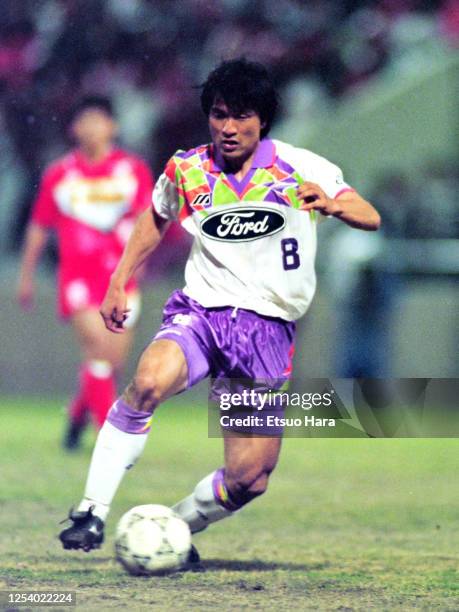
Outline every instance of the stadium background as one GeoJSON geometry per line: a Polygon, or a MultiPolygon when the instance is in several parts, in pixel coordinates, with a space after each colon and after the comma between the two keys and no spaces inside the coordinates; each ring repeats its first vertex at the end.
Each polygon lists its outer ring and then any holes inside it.
{"type": "MultiPolygon", "coordinates": [[[[0,179],[2,199],[0,211],[1,299],[1,394],[67,393],[73,384],[73,369],[78,359],[69,340],[70,329],[54,324],[53,247],[42,265],[37,309],[32,316],[22,315],[14,302],[14,285],[23,230],[44,167],[68,148],[65,131],[68,110],[81,93],[98,92],[112,96],[121,124],[121,143],[146,157],[157,176],[171,152],[207,141],[207,127],[198,105],[196,86],[220,59],[243,54],[270,66],[282,95],[282,111],[272,135],[315,150],[341,165],[347,179],[381,209],[384,227],[377,236],[354,232],[333,220],[322,225],[318,262],[320,287],[313,308],[300,326],[296,370],[298,376],[404,376],[451,377],[458,374],[453,350],[457,340],[454,275],[458,272],[458,230],[455,202],[458,184],[457,149],[457,113],[453,102],[458,73],[458,16],[455,2],[399,0],[339,2],[301,2],[293,0],[130,0],[34,0],[19,2],[3,0],[0,22],[0,179]]],[[[176,234],[149,265],[153,282],[145,287],[145,307],[134,357],[157,326],[169,288],[181,285],[183,264],[188,245],[182,234],[176,234]]]]}
{"type": "MultiPolygon", "coordinates": [[[[331,219],[322,225],[318,260],[319,289],[314,305],[299,329],[296,376],[457,376],[457,274],[459,266],[457,212],[458,171],[457,160],[458,5],[455,1],[379,0],[375,1],[215,0],[2,0],[0,19],[0,403],[0,515],[0,609],[2,589],[75,590],[82,610],[130,609],[143,610],[220,609],[307,610],[357,610],[458,609],[458,440],[287,439],[268,494],[237,516],[200,535],[197,542],[208,571],[144,582],[124,575],[114,561],[112,546],[116,521],[129,507],[150,501],[171,505],[221,461],[221,440],[207,438],[207,414],[198,395],[183,395],[158,412],[154,433],[138,468],[128,475],[115,500],[104,549],[91,555],[65,554],[57,540],[58,524],[82,488],[95,434],[88,435],[81,453],[66,457],[60,447],[65,399],[73,389],[77,356],[69,328],[55,322],[54,250],[51,246],[40,270],[37,311],[26,317],[13,300],[19,253],[28,212],[45,165],[66,150],[65,120],[68,109],[82,92],[111,94],[120,117],[122,143],[148,158],[157,176],[170,152],[208,140],[206,122],[198,108],[196,86],[219,59],[242,54],[270,65],[282,94],[282,112],[272,134],[319,152],[341,165],[347,179],[381,209],[384,226],[377,234],[358,233],[331,219]]],[[[149,266],[151,284],[145,286],[145,307],[129,369],[158,324],[163,302],[171,288],[181,285],[186,245],[179,236],[163,246],[149,266]]]]}

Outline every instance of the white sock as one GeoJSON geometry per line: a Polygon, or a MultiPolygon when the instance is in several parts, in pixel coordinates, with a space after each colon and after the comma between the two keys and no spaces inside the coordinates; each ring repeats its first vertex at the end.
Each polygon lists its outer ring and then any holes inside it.
{"type": "Polygon", "coordinates": [[[83,499],[78,507],[78,511],[85,511],[94,505],[93,514],[105,521],[109,511],[111,502],[126,471],[132,467],[142,452],[145,445],[148,434],[129,434],[118,429],[106,420],[100,431],[95,445],[89,470],[83,499]]]}
{"type": "Polygon", "coordinates": [[[214,494],[212,485],[215,474],[215,471],[207,476],[197,484],[192,494],[177,503],[172,509],[188,524],[192,533],[195,533],[203,530],[210,524],[232,515],[233,512],[222,507],[216,500],[214,494]]]}

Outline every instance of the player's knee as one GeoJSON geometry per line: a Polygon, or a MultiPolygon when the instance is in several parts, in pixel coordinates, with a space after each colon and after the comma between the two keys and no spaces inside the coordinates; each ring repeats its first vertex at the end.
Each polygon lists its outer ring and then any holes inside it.
{"type": "Polygon", "coordinates": [[[104,352],[105,346],[103,339],[100,334],[94,333],[87,333],[84,335],[80,336],[80,342],[83,352],[88,359],[95,358],[100,358],[104,352]]]}
{"type": "Polygon", "coordinates": [[[267,490],[269,479],[269,471],[262,469],[248,469],[248,470],[233,474],[225,472],[225,483],[232,498],[239,503],[244,504],[261,495],[267,490]]]}
{"type": "Polygon", "coordinates": [[[106,351],[106,360],[110,362],[112,366],[114,372],[118,377],[122,373],[125,365],[126,358],[124,354],[117,354],[116,352],[112,352],[106,351]]]}
{"type": "Polygon", "coordinates": [[[114,374],[117,378],[121,377],[122,374],[124,370],[125,362],[124,360],[114,359],[112,359],[111,362],[113,369],[114,374]]]}
{"type": "Polygon", "coordinates": [[[152,412],[155,408],[162,400],[164,396],[164,390],[158,378],[152,373],[143,373],[141,372],[136,374],[133,380],[129,391],[130,401],[135,409],[144,412],[152,412]]]}
{"type": "Polygon", "coordinates": [[[258,478],[252,482],[250,484],[247,488],[247,492],[250,496],[257,497],[263,494],[267,490],[268,486],[269,478],[269,474],[266,472],[262,472],[258,478]]]}

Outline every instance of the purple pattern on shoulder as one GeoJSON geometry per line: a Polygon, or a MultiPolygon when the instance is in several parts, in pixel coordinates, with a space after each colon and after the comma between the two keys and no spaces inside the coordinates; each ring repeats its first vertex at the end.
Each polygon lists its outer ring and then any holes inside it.
{"type": "Polygon", "coordinates": [[[281,170],[288,173],[288,174],[292,174],[296,171],[295,170],[292,166],[285,161],[278,157],[277,156],[276,162],[276,166],[281,170]]]}
{"type": "Polygon", "coordinates": [[[198,154],[202,159],[206,159],[208,156],[207,152],[209,147],[205,145],[200,145],[185,151],[180,151],[176,152],[175,157],[182,159],[187,159],[194,156],[198,154]]]}
{"type": "Polygon", "coordinates": [[[263,201],[266,202],[272,202],[285,206],[290,206],[291,204],[287,196],[283,196],[283,194],[274,190],[272,190],[268,192],[268,194],[264,197],[263,201]]]}

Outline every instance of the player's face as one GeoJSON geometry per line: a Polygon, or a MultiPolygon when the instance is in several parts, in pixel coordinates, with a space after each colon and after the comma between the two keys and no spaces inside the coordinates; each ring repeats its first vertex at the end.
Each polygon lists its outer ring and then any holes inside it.
{"type": "Polygon", "coordinates": [[[241,164],[252,155],[253,155],[260,141],[260,132],[264,125],[261,121],[259,116],[255,111],[247,110],[243,112],[237,112],[231,111],[223,101],[216,100],[210,110],[209,117],[209,127],[212,140],[215,146],[227,163],[233,166],[241,164]]]}
{"type": "Polygon", "coordinates": [[[78,115],[73,122],[71,128],[72,133],[80,146],[89,148],[98,147],[110,144],[115,137],[117,130],[117,126],[114,120],[106,113],[102,110],[97,108],[87,108],[78,115]]]}

